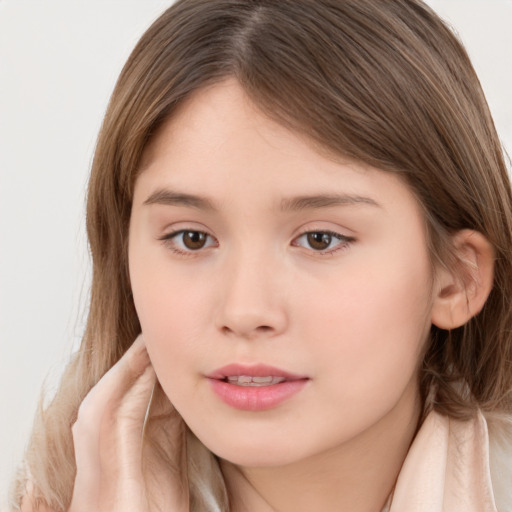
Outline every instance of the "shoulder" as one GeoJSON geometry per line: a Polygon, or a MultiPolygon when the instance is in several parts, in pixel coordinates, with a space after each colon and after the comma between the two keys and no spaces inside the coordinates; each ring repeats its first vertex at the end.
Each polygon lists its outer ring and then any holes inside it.
{"type": "Polygon", "coordinates": [[[484,414],[487,423],[489,435],[489,463],[492,483],[496,505],[499,512],[512,512],[512,416],[488,414],[484,414]]]}

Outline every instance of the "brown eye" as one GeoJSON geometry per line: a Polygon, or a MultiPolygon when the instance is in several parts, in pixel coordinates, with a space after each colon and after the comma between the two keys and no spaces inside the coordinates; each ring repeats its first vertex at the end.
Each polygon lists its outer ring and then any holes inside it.
{"type": "Polygon", "coordinates": [[[330,246],[333,237],[329,233],[321,232],[311,232],[307,234],[307,241],[309,245],[312,249],[321,251],[326,249],[330,246]]]}
{"type": "Polygon", "coordinates": [[[164,246],[170,249],[174,252],[181,255],[189,255],[194,252],[202,252],[203,249],[218,246],[217,240],[212,236],[205,232],[194,230],[186,230],[186,229],[169,233],[160,238],[164,246]]]}
{"type": "Polygon", "coordinates": [[[346,236],[336,232],[326,231],[308,231],[310,232],[305,232],[292,241],[292,246],[300,247],[307,249],[321,256],[331,255],[340,250],[348,248],[356,240],[352,237],[346,236]]]}
{"type": "Polygon", "coordinates": [[[207,234],[202,232],[196,231],[184,231],[182,235],[183,244],[187,249],[192,250],[198,250],[204,247],[206,243],[207,239],[207,234]]]}

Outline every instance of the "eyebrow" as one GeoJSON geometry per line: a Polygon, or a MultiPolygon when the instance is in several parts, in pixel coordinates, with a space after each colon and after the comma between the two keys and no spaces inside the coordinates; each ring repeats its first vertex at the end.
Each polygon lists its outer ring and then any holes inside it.
{"type": "Polygon", "coordinates": [[[144,201],[143,205],[150,205],[155,204],[171,206],[181,206],[190,207],[202,210],[210,210],[212,211],[216,209],[213,203],[208,199],[200,196],[164,189],[159,189],[154,192],[144,201]]]}
{"type": "Polygon", "coordinates": [[[318,194],[320,195],[302,196],[282,199],[281,204],[281,210],[286,211],[297,211],[311,209],[327,208],[334,206],[357,205],[362,204],[377,207],[381,207],[381,205],[371,198],[357,195],[343,194],[318,194]]]}
{"type": "MultiPolygon", "coordinates": [[[[373,199],[365,196],[346,194],[316,194],[285,198],[281,199],[280,208],[283,212],[326,208],[335,206],[358,205],[367,205],[380,208],[382,206],[373,199]]],[[[197,195],[174,191],[167,189],[159,189],[154,192],[144,201],[143,205],[149,205],[156,204],[170,206],[182,206],[194,208],[201,210],[214,211],[217,209],[213,202],[207,198],[197,195]]]]}

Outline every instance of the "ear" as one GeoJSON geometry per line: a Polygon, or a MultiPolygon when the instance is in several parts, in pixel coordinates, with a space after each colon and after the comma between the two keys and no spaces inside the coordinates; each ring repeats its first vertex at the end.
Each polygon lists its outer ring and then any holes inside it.
{"type": "Polygon", "coordinates": [[[494,251],[488,240],[479,232],[467,229],[460,231],[453,235],[452,242],[456,260],[455,268],[439,268],[436,273],[431,322],[441,329],[449,330],[462,326],[481,311],[489,295],[493,285],[494,271],[494,251]]]}

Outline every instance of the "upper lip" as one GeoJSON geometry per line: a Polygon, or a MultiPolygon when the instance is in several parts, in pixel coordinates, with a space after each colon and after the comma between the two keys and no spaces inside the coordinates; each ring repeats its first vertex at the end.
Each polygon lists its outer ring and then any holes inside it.
{"type": "Polygon", "coordinates": [[[234,363],[222,367],[214,371],[207,375],[208,378],[219,380],[223,380],[229,377],[238,376],[265,377],[270,376],[277,377],[281,377],[289,381],[296,380],[306,379],[307,377],[303,375],[294,374],[275,367],[264,364],[255,364],[251,365],[234,363]]]}

